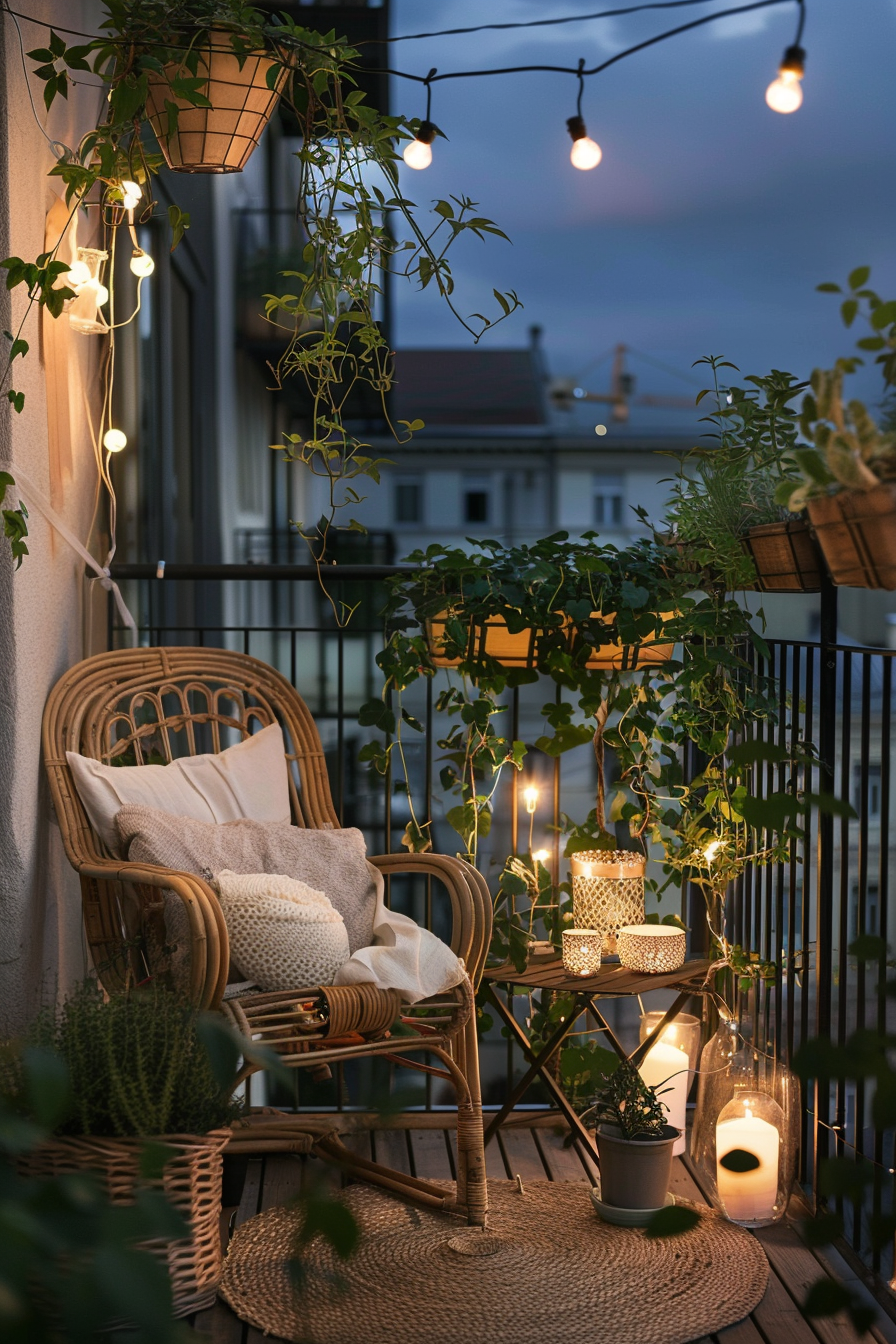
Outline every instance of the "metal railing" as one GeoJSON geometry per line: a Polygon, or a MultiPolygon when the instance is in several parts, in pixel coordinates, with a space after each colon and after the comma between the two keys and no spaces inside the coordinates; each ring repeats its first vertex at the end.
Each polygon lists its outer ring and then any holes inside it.
{"type": "MultiPolygon", "coordinates": [[[[894,817],[893,662],[896,652],[836,642],[836,590],[830,587],[821,596],[820,639],[813,643],[770,640],[768,660],[754,654],[754,669],[777,686],[778,715],[765,734],[782,746],[814,741],[821,767],[790,779],[777,763],[756,765],[753,783],[756,794],[789,789],[846,797],[858,815],[853,820],[815,812],[807,817],[785,863],[746,872],[731,891],[728,911],[731,936],[777,964],[776,982],[764,993],[759,1028],[785,1059],[807,1037],[818,1034],[843,1044],[858,1027],[895,1028],[896,1004],[885,992],[886,958],[876,968],[849,956],[848,947],[859,932],[891,935],[889,872],[896,848],[894,817]]],[[[344,824],[362,828],[372,852],[398,850],[407,816],[405,796],[393,794],[391,778],[371,778],[357,764],[358,751],[369,733],[356,725],[359,705],[380,692],[381,678],[374,660],[383,636],[375,614],[382,602],[382,579],[401,571],[399,566],[342,566],[333,594],[367,598],[347,627],[336,627],[328,604],[320,599],[314,566],[262,565],[169,566],[162,581],[150,565],[116,565],[113,576],[125,587],[146,643],[200,643],[241,649],[274,664],[296,685],[317,721],[324,742],[337,812],[344,824]],[[206,624],[196,606],[174,590],[221,584],[215,624],[206,624]]],[[[805,1098],[801,1181],[814,1197],[819,1161],[834,1153],[877,1164],[888,1179],[866,1207],[844,1208],[851,1243],[877,1272],[892,1274],[892,1256],[869,1251],[869,1216],[888,1211],[896,1194],[894,1135],[871,1127],[867,1090],[842,1080],[805,1098]]],[[[530,748],[524,782],[537,782],[544,802],[536,816],[536,840],[551,852],[555,878],[560,876],[560,812],[583,817],[592,804],[594,784],[591,752],[551,759],[530,748]]],[[[429,679],[413,687],[405,703],[426,731],[405,749],[413,792],[433,826],[434,846],[448,853],[457,850],[457,837],[446,822],[439,778],[435,704],[437,689],[429,679]]],[[[519,776],[512,770],[495,798],[495,819],[479,863],[488,876],[518,846],[519,776]]],[[[523,1065],[517,1048],[492,1030],[481,1043],[485,1103],[498,1105],[523,1065]]],[[[506,735],[532,742],[542,731],[540,688],[522,687],[506,695],[506,735]]],[[[691,928],[694,955],[705,923],[699,893],[684,892],[682,913],[691,928]]],[[[613,1025],[624,1034],[638,1031],[632,1005],[622,1000],[613,1025]]],[[[418,917],[429,918],[430,902],[419,891],[406,898],[418,917]]],[[[110,620],[109,642],[124,638],[110,620]]],[[[428,1089],[426,1105],[441,1103],[428,1089]]],[[[302,1102],[320,1106],[318,1095],[302,1102]]]]}

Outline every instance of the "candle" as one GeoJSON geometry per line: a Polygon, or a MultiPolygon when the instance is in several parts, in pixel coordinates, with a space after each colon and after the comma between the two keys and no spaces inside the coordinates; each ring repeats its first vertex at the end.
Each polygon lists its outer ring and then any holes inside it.
{"type": "Polygon", "coordinates": [[[716,1171],[718,1192],[727,1216],[734,1221],[752,1224],[767,1222],[773,1220],[778,1189],[780,1137],[776,1127],[755,1115],[747,1103],[743,1117],[719,1121],[716,1128],[716,1171]],[[754,1155],[759,1160],[759,1167],[746,1172],[734,1172],[721,1165],[721,1159],[735,1148],[754,1155]]]}
{"type": "Polygon", "coordinates": [[[687,1052],[660,1038],[641,1063],[639,1072],[644,1082],[661,1094],[658,1099],[668,1112],[668,1124],[682,1131],[673,1148],[673,1155],[680,1155],[686,1151],[686,1104],[689,1081],[687,1052]]]}

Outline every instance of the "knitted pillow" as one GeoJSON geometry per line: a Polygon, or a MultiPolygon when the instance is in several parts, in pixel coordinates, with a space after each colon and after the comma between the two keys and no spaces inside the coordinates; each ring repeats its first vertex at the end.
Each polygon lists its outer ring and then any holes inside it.
{"type": "Polygon", "coordinates": [[[241,875],[225,870],[219,873],[215,882],[227,926],[233,961],[243,976],[265,991],[288,990],[332,983],[336,972],[350,956],[344,921],[324,894],[286,876],[262,874],[241,875]]]}
{"type": "Polygon", "coordinates": [[[115,818],[122,852],[132,861],[150,863],[198,875],[210,880],[225,869],[241,874],[283,874],[325,894],[344,919],[351,953],[372,943],[376,891],[366,864],[366,846],[362,832],[353,828],[338,830],[311,830],[289,825],[243,820],[214,824],[134,804],[120,808],[115,818]]]}
{"type": "Polygon", "coordinates": [[[123,804],[142,805],[210,823],[222,823],[249,816],[258,821],[289,824],[291,811],[283,736],[279,724],[272,724],[224,751],[179,758],[166,765],[110,766],[70,751],[66,753],[78,793],[93,826],[108,850],[117,857],[125,851],[119,849],[115,818],[123,804]]]}

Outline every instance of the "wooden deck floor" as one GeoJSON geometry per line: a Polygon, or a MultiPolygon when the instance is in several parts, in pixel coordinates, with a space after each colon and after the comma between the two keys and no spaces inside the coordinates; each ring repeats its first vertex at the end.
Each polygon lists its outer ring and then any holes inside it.
{"type": "MultiPolygon", "coordinates": [[[[859,1344],[859,1338],[845,1318],[806,1321],[799,1306],[809,1285],[823,1273],[848,1283],[878,1307],[878,1320],[870,1335],[863,1336],[866,1344],[896,1344],[896,1306],[888,1301],[890,1294],[864,1281],[862,1272],[837,1249],[810,1250],[800,1238],[796,1220],[756,1232],[770,1263],[767,1293],[749,1318],[695,1344],[859,1344]]],[[[489,1179],[551,1180],[594,1184],[595,1168],[579,1147],[563,1147],[563,1131],[552,1126],[510,1123],[493,1139],[485,1152],[489,1179]]],[[[429,1180],[454,1178],[453,1133],[428,1122],[425,1127],[369,1128],[343,1137],[346,1143],[361,1154],[429,1180]]],[[[286,1155],[271,1155],[251,1160],[237,1222],[290,1200],[300,1189],[311,1167],[338,1186],[340,1175],[316,1160],[286,1155]]],[[[239,1321],[226,1305],[220,1302],[192,1320],[195,1329],[215,1344],[263,1344],[265,1335],[239,1321]]],[[[675,1159],[672,1191],[702,1202],[702,1194],[684,1161],[675,1159]]],[[[425,1120],[442,1122],[439,1115],[425,1120]]],[[[564,1344],[559,1334],[555,1344],[564,1344]]]]}

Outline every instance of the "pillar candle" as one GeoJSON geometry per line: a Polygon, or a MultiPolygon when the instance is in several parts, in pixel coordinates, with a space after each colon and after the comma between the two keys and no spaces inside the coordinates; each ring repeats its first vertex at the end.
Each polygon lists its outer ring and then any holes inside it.
{"type": "Polygon", "coordinates": [[[640,1066],[639,1073],[646,1084],[655,1088],[660,1095],[658,1099],[668,1112],[668,1124],[682,1131],[673,1148],[673,1155],[680,1155],[686,1151],[686,1104],[689,1080],[687,1052],[661,1039],[651,1049],[640,1066]]]}
{"type": "Polygon", "coordinates": [[[759,1223],[772,1220],[777,1195],[779,1168],[779,1134],[775,1126],[755,1116],[747,1105],[745,1116],[718,1122],[716,1129],[716,1166],[718,1191],[728,1217],[736,1222],[759,1223]],[[754,1155],[759,1161],[759,1167],[746,1172],[733,1172],[721,1165],[721,1159],[736,1148],[754,1155]]]}

